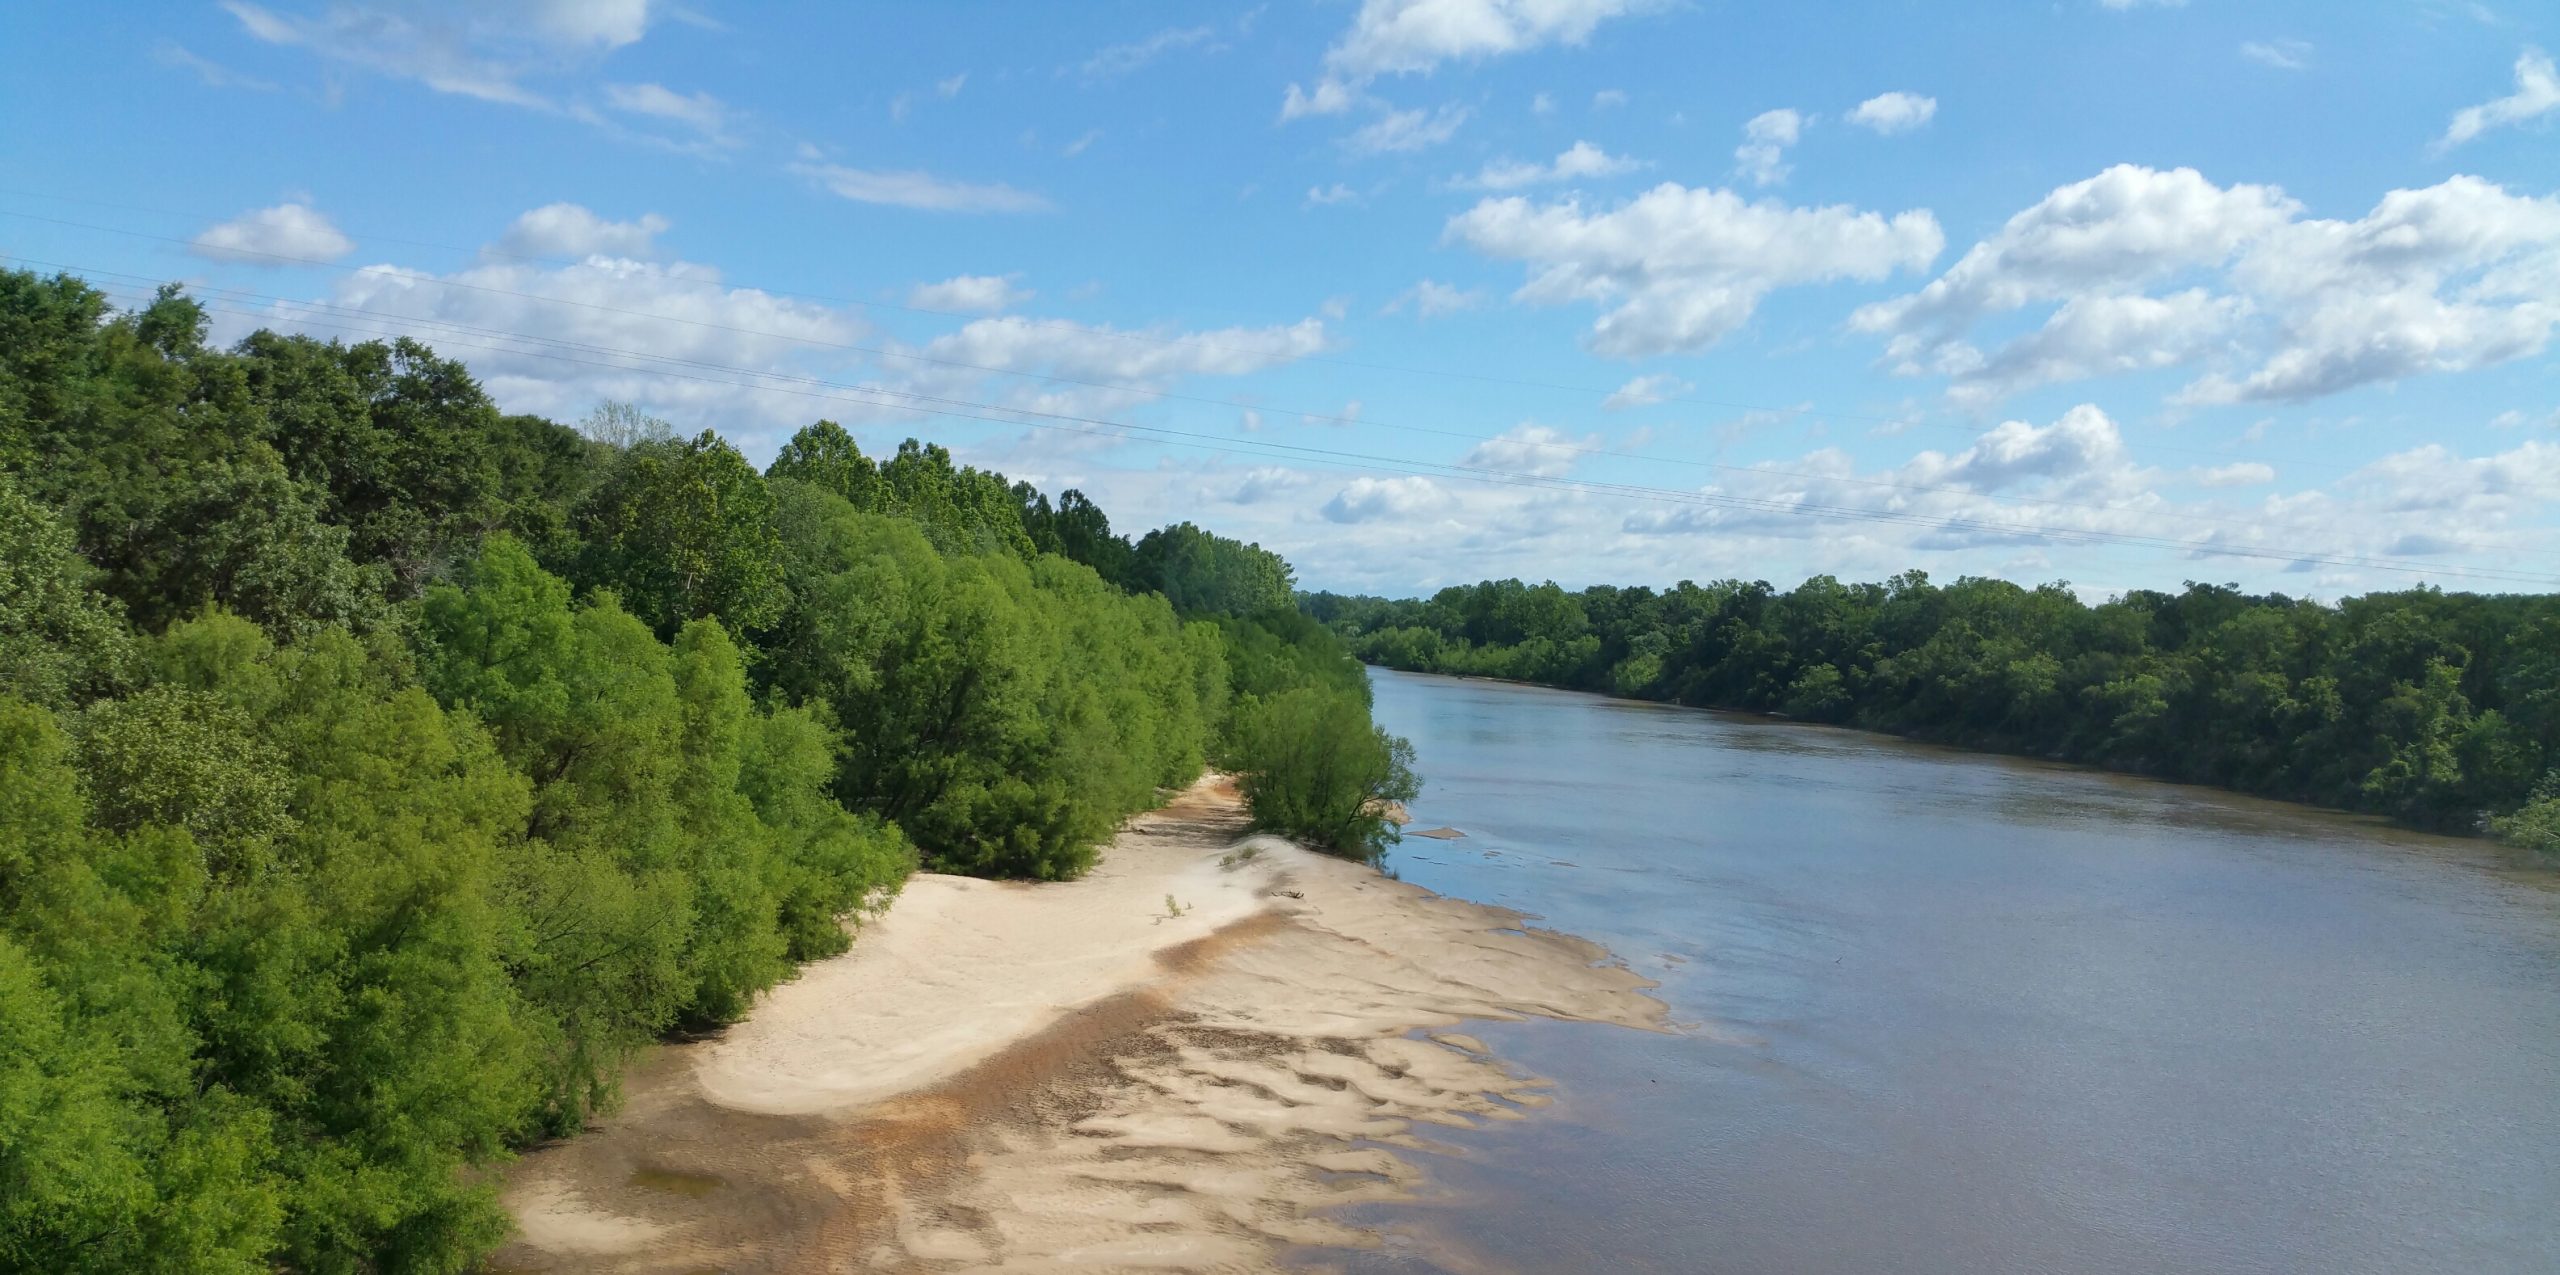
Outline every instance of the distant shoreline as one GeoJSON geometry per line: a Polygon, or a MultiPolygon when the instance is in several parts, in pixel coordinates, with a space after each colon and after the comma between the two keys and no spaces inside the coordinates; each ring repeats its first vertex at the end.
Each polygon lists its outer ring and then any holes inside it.
{"type": "Polygon", "coordinates": [[[2509,845],[2479,829],[2463,831],[2421,827],[2385,815],[2307,800],[2055,756],[1933,738],[1927,735],[1794,717],[1780,712],[1676,702],[1490,675],[1397,668],[1393,665],[1363,661],[1364,669],[1383,670],[1405,676],[1490,684],[1605,700],[1609,702],[1872,737],[1974,757],[1994,758],[2202,791],[2245,802],[2262,802],[2296,811],[2309,811],[2414,838],[2432,838],[2477,847],[2523,870],[2560,872],[2560,860],[2509,845]]]}
{"type": "Polygon", "coordinates": [[[1646,981],[1583,940],[1524,928],[1519,914],[1448,898],[1248,830],[1234,788],[1212,776],[1126,828],[1084,880],[1039,886],[921,874],[845,956],[811,966],[720,1037],[665,1048],[634,1076],[627,1107],[586,1135],[529,1153],[508,1176],[506,1200],[520,1228],[496,1269],[561,1271],[754,1270],[1113,1260],[1177,1270],[1276,1265],[1295,1246],[1368,1248],[1377,1238],[1323,1215],[1331,1206],[1407,1198],[1428,1174],[1414,1127],[1520,1119],[1547,1096],[1455,1028],[1469,1019],[1561,1018],[1660,1029],[1664,1011],[1646,981]]]}

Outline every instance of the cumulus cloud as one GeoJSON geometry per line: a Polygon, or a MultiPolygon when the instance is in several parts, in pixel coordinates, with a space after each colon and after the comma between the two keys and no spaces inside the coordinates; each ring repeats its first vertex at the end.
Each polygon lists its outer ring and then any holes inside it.
{"type": "Polygon", "coordinates": [[[1653,405],[1693,392],[1694,385],[1678,377],[1667,374],[1651,374],[1634,377],[1603,399],[1602,408],[1609,411],[1624,411],[1653,405]]]}
{"type": "Polygon", "coordinates": [[[1358,129],[1345,139],[1346,148],[1357,156],[1412,152],[1443,144],[1452,138],[1468,117],[1468,109],[1454,104],[1446,104],[1434,110],[1415,109],[1387,112],[1358,129]]]}
{"type": "Polygon", "coordinates": [[[1000,275],[961,275],[936,283],[918,285],[909,293],[909,304],[920,309],[976,313],[994,313],[1016,307],[1034,296],[1032,291],[1018,287],[1019,274],[1000,275]]]}
{"type": "Polygon", "coordinates": [[[1304,201],[1307,206],[1325,206],[1360,202],[1360,194],[1343,183],[1337,182],[1327,186],[1311,187],[1307,193],[1304,201]]]}
{"type": "Polygon", "coordinates": [[[611,221],[576,203],[558,202],[525,212],[514,221],[495,246],[501,256],[585,258],[589,256],[646,257],[655,254],[654,238],[669,228],[668,220],[652,212],[630,222],[611,221]]]}
{"type": "Polygon", "coordinates": [[[1592,104],[1593,110],[1601,110],[1626,106],[1630,97],[1625,91],[1616,89],[1604,89],[1594,92],[1592,104]]]}
{"type": "Polygon", "coordinates": [[[1869,129],[1881,135],[1889,136],[1917,129],[1931,120],[1937,107],[1936,98],[1903,91],[1889,91],[1865,100],[1849,112],[1846,118],[1852,124],[1869,129]]]}
{"type": "Polygon", "coordinates": [[[2434,144],[2439,152],[2469,142],[2490,129],[2523,123],[2560,111],[2560,70],[2548,54],[2530,47],[2520,54],[2514,67],[2515,93],[2461,110],[2453,116],[2444,134],[2434,144]]]}
{"type": "Polygon", "coordinates": [[[324,216],[304,203],[287,203],[250,212],[207,228],[189,242],[192,253],[211,259],[275,266],[334,262],[352,252],[355,245],[324,216]]]}
{"type": "Polygon", "coordinates": [[[1472,177],[1453,178],[1450,183],[1453,187],[1492,190],[1511,190],[1536,185],[1615,176],[1644,166],[1637,160],[1610,155],[1588,141],[1578,141],[1547,164],[1507,160],[1491,161],[1472,177]]]}
{"type": "MultiPolygon", "coordinates": [[[[868,409],[809,384],[806,378],[838,373],[853,357],[841,348],[867,335],[860,319],[835,308],[725,284],[709,265],[590,254],[572,265],[491,259],[449,275],[387,264],[369,267],[340,280],[328,300],[341,311],[361,312],[372,329],[344,334],[361,337],[403,332],[465,359],[503,408],[573,419],[604,399],[635,401],[674,419],[718,425],[751,450],[770,431],[827,414],[850,420],[868,409]]],[[[283,304],[259,322],[285,328],[316,325],[325,337],[340,318],[283,304]]]]}
{"type": "Polygon", "coordinates": [[[1732,191],[1666,183],[1607,210],[1588,209],[1576,199],[1537,205],[1520,196],[1484,200],[1449,221],[1444,236],[1492,257],[1524,262],[1530,277],[1514,298],[1534,305],[1589,303],[1606,307],[1587,339],[1595,353],[1630,359],[1712,346],[1749,319],[1762,298],[1775,288],[1844,279],[1880,280],[1899,270],[1925,269],[1944,245],[1943,234],[1931,213],[1915,209],[1890,216],[1840,205],[1800,208],[1769,200],[1753,202],[1732,191]]]}
{"type": "Polygon", "coordinates": [[[1439,317],[1476,307],[1486,300],[1483,292],[1425,278],[1392,300],[1380,312],[1394,315],[1410,305],[1418,317],[1425,319],[1439,317]]]}
{"type": "Polygon", "coordinates": [[[1685,489],[1658,478],[1659,494],[1641,497],[1579,484],[1570,476],[1516,483],[1443,476],[1353,474],[1292,461],[1167,463],[1091,476],[1084,488],[1132,526],[1183,517],[1217,504],[1221,532],[1257,540],[1290,556],[1310,586],[1405,595],[1453,582],[1502,577],[1667,584],[1679,578],[1762,577],[1784,586],[1816,571],[1869,581],[1918,564],[1939,575],[1989,574],[2029,583],[2067,577],[2089,597],[2210,572],[2250,588],[2335,594],[2436,578],[2449,587],[2484,587],[2407,556],[2437,554],[2456,566],[2547,572],[2530,554],[2548,542],[2560,443],[2484,456],[2415,448],[2323,486],[2281,492],[2235,468],[2230,487],[2203,487],[2194,472],[2147,469],[2105,415],[2089,407],[2041,424],[2008,423],[1981,431],[1965,445],[1876,463],[1832,447],[1761,464],[1718,468],[1711,484],[1685,489]],[[1412,537],[1426,531],[1435,552],[1415,556],[1412,537]],[[2417,568],[2413,574],[2357,565],[2377,561],[2417,568]]]}
{"type": "Polygon", "coordinates": [[[1311,91],[1291,83],[1284,100],[1283,119],[1348,109],[1361,86],[1380,76],[1429,72],[1448,61],[1478,61],[1553,45],[1580,45],[1604,21],[1659,6],[1659,0],[1364,0],[1349,29],[1326,50],[1322,76],[1311,91]]]}
{"type": "Polygon", "coordinates": [[[2196,172],[2121,165],[2059,189],[2017,215],[1920,291],[1859,308],[1850,326],[1887,337],[1887,360],[1902,374],[1946,376],[1959,397],[1994,398],[2022,386],[2206,362],[2214,366],[2179,392],[2181,402],[2299,401],[2428,372],[2458,372],[2539,354],[2560,319],[2560,198],[2516,195],[2477,177],[2456,177],[2427,189],[2392,191],[2360,220],[2307,219],[2301,205],[2270,185],[2216,186],[2196,172]],[[1987,354],[1969,341],[1974,326],[1993,316],[2051,305],[2040,327],[1987,354]]]}
{"type": "Polygon", "coordinates": [[[1405,519],[1432,514],[1451,505],[1452,496],[1430,478],[1419,476],[1401,476],[1388,478],[1360,477],[1345,485],[1322,509],[1323,516],[1330,521],[1346,524],[1405,519]]]}
{"type": "Polygon", "coordinates": [[[1287,467],[1266,465],[1252,468],[1243,475],[1226,494],[1226,499],[1235,504],[1248,505],[1284,499],[1304,490],[1315,483],[1315,476],[1304,471],[1287,467]]]}
{"type": "Polygon", "coordinates": [[[1790,108],[1779,108],[1762,113],[1746,123],[1744,128],[1745,142],[1735,150],[1736,171],[1761,186],[1782,182],[1790,170],[1783,162],[1784,150],[1798,141],[1808,121],[1805,116],[1790,108]]]}
{"type": "Polygon", "coordinates": [[[1359,101],[1359,96],[1347,85],[1328,80],[1319,83],[1314,90],[1308,91],[1293,83],[1287,87],[1279,119],[1285,122],[1307,117],[1339,114],[1350,110],[1359,101]]]}
{"type": "Polygon", "coordinates": [[[974,183],[949,179],[918,171],[869,170],[804,159],[790,165],[790,171],[843,198],[857,202],[948,212],[1035,212],[1051,207],[1045,197],[1001,183],[974,183]]]}
{"type": "Polygon", "coordinates": [[[1331,348],[1331,336],[1322,320],[1313,317],[1288,325],[1185,331],[1161,328],[1129,329],[1008,315],[975,320],[917,346],[896,347],[919,358],[888,360],[889,384],[901,390],[1070,416],[1096,417],[1150,401],[1187,378],[1244,376],[1288,364],[1331,348]]]}
{"type": "Polygon", "coordinates": [[[1496,437],[1477,444],[1467,452],[1460,463],[1466,467],[1552,478],[1567,474],[1584,454],[1601,449],[1602,441],[1596,435],[1575,439],[1551,427],[1525,422],[1496,437]]]}

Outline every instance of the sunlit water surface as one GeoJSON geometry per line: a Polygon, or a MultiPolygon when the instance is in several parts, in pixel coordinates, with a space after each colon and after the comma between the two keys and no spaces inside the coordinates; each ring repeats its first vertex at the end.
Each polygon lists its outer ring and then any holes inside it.
{"type": "Polygon", "coordinates": [[[1413,827],[1456,826],[1464,841],[1407,840],[1389,860],[1408,881],[1537,914],[1544,924],[1601,941],[1661,984],[1680,1035],[1544,1022],[1479,1030],[1498,1055],[1560,1082],[1558,1105],[1527,1123],[1442,1136],[1460,1152],[1432,1163],[1445,1202],[1354,1213],[1390,1231],[1386,1250],[1348,1260],[1353,1270],[1979,1273],[2560,1272],[2560,888],[2486,847],[2215,792],[1913,745],[1864,734],[1513,686],[1376,672],[1378,720],[1414,742],[1428,783],[1413,827]]]}

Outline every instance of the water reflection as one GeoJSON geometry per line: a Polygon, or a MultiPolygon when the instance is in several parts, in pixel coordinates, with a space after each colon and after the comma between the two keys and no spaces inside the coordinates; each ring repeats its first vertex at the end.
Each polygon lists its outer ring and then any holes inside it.
{"type": "Polygon", "coordinates": [[[1355,1270],[1430,1270],[1430,1252],[1473,1252],[1497,1269],[1758,1272],[2551,1272],[2560,1258],[2560,892],[2485,847],[2244,798],[1813,727],[1489,684],[1380,674],[1379,718],[1414,741],[1429,784],[1415,819],[1465,829],[1464,843],[1409,843],[1395,858],[1407,880],[1521,909],[1610,944],[1702,1030],[1676,1038],[1547,1024],[1497,1025],[1479,1032],[1498,1053],[1564,1083],[1558,1109],[1524,1125],[1455,1139],[1476,1152],[1445,1165],[1450,1204],[1372,1215],[1413,1235],[1466,1236],[1464,1250],[1413,1243],[1349,1260],[1355,1270]]]}

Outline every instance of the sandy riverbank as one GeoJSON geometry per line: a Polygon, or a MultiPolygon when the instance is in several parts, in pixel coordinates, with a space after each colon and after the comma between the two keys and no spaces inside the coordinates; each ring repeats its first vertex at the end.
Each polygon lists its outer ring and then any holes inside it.
{"type": "Polygon", "coordinates": [[[1427,1173],[1428,1126],[1520,1119],[1546,1101],[1543,1082],[1516,1074],[1455,1029],[1469,1019],[1559,1018],[1658,1027],[1662,1011],[1642,980],[1581,940],[1523,928],[1515,914],[1440,897],[1269,837],[1248,838],[1232,789],[1206,782],[1124,830],[1085,880],[1030,886],[921,874],[845,956],[810,967],[718,1039],[664,1048],[634,1076],[626,1108],[589,1135],[527,1156],[507,1179],[521,1234],[496,1260],[500,1271],[1249,1270],[1271,1267],[1292,1245],[1362,1247],[1375,1239],[1322,1214],[1327,1206],[1408,1195],[1427,1173]]]}

